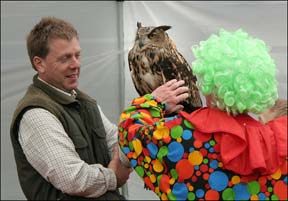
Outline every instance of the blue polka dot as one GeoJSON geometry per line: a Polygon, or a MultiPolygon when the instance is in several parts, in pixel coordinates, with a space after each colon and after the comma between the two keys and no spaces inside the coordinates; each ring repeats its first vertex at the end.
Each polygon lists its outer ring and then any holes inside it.
{"type": "Polygon", "coordinates": [[[189,153],[193,152],[195,150],[192,146],[190,149],[189,147],[189,153]]]}
{"type": "Polygon", "coordinates": [[[130,161],[132,167],[136,167],[137,165],[137,160],[133,159],[130,161]]]}
{"type": "Polygon", "coordinates": [[[149,143],[147,146],[149,153],[152,159],[153,157],[153,160],[156,156],[158,152],[158,148],[157,145],[156,145],[153,143],[149,143]]]}
{"type": "Polygon", "coordinates": [[[210,163],[210,167],[214,169],[216,169],[218,166],[218,161],[216,160],[212,160],[210,163]]]}
{"type": "Polygon", "coordinates": [[[130,151],[129,147],[123,147],[123,152],[126,154],[128,154],[130,151]]]}
{"type": "Polygon", "coordinates": [[[182,136],[182,137],[184,140],[188,140],[192,138],[192,132],[189,130],[184,130],[182,136]]]}
{"type": "Polygon", "coordinates": [[[200,166],[199,168],[199,165],[195,165],[194,168],[194,170],[199,170],[200,166]]]}
{"type": "Polygon", "coordinates": [[[184,153],[184,149],[182,145],[183,144],[181,144],[177,142],[173,142],[168,145],[168,154],[167,156],[170,161],[175,162],[179,161],[182,157],[184,153]]]}
{"type": "Polygon", "coordinates": [[[207,150],[210,146],[210,144],[209,143],[205,143],[204,146],[207,150]]]}
{"type": "Polygon", "coordinates": [[[133,123],[143,125],[143,122],[139,121],[140,120],[135,120],[135,122],[133,123]]]}
{"type": "Polygon", "coordinates": [[[196,193],[197,198],[202,198],[204,195],[204,190],[200,189],[198,189],[197,188],[196,193]]]}
{"type": "Polygon", "coordinates": [[[176,196],[176,200],[185,200],[187,199],[188,191],[187,186],[183,183],[175,183],[172,190],[172,193],[176,196]]]}
{"type": "Polygon", "coordinates": [[[210,149],[209,147],[209,152],[212,153],[214,152],[214,148],[212,146],[210,149]]]}
{"type": "Polygon", "coordinates": [[[258,195],[258,199],[261,200],[265,200],[266,199],[266,195],[263,193],[259,193],[258,195]]]}
{"type": "Polygon", "coordinates": [[[224,173],[220,171],[216,171],[212,173],[211,174],[209,177],[208,182],[211,188],[212,189],[217,191],[221,191],[225,189],[227,187],[228,183],[228,176],[224,173]]]}
{"type": "Polygon", "coordinates": [[[287,183],[287,176],[285,176],[283,180],[285,183],[286,185],[287,183]]]}
{"type": "Polygon", "coordinates": [[[165,119],[165,123],[166,122],[170,121],[176,118],[176,116],[172,116],[174,117],[169,117],[165,119]]]}
{"type": "Polygon", "coordinates": [[[240,183],[238,184],[234,186],[233,185],[233,190],[234,190],[236,195],[235,200],[247,200],[249,199],[251,195],[248,193],[246,184],[242,183],[240,183]]]}

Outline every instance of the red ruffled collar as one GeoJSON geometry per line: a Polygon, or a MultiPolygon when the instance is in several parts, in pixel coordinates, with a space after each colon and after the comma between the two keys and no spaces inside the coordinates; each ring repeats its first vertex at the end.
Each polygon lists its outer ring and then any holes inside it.
{"type": "Polygon", "coordinates": [[[181,111],[180,114],[190,121],[194,126],[196,130],[204,134],[208,134],[215,133],[215,135],[220,135],[219,139],[221,140],[220,147],[220,155],[225,168],[233,171],[236,173],[243,175],[247,175],[259,173],[262,175],[271,174],[275,172],[284,162],[287,156],[287,116],[281,117],[271,121],[265,125],[263,125],[248,115],[244,114],[236,116],[237,117],[230,116],[225,112],[205,107],[198,110],[190,114],[181,111]]]}

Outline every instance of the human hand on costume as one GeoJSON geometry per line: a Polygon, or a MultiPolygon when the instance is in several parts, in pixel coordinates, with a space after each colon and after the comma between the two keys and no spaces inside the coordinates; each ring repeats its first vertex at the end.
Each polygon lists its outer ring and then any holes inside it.
{"type": "Polygon", "coordinates": [[[117,142],[114,146],[113,155],[112,159],[108,165],[108,168],[113,170],[116,176],[117,180],[117,188],[121,187],[129,178],[130,173],[133,171],[133,168],[124,166],[121,162],[119,156],[119,148],[117,142]]]}
{"type": "Polygon", "coordinates": [[[179,103],[189,97],[188,91],[188,87],[184,86],[183,86],[185,82],[182,80],[178,81],[174,79],[167,82],[154,90],[151,94],[162,102],[167,104],[166,113],[169,114],[180,111],[185,107],[179,103]]]}

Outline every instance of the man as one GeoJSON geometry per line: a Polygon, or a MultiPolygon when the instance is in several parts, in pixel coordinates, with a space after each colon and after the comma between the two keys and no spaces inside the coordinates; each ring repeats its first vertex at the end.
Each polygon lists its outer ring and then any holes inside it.
{"type": "MultiPolygon", "coordinates": [[[[81,50],[77,31],[69,22],[53,17],[46,17],[36,24],[27,37],[27,50],[33,67],[38,73],[33,77],[33,82],[17,106],[11,125],[11,136],[20,184],[25,195],[28,200],[72,200],[76,199],[111,200],[126,199],[118,192],[117,188],[122,186],[127,180],[132,170],[129,162],[120,150],[117,141],[118,134],[117,127],[107,119],[94,99],[78,89],[78,80],[80,73],[80,54],[81,50]]],[[[157,93],[161,98],[167,91],[164,85],[157,93]]],[[[173,90],[182,84],[174,81],[173,90]]],[[[166,102],[174,101],[172,97],[165,97],[166,102]]],[[[175,111],[183,106],[178,106],[170,109],[175,111]]],[[[188,88],[182,87],[182,92],[187,92],[188,88]]],[[[187,97],[187,93],[182,94],[183,98],[187,97]]]]}

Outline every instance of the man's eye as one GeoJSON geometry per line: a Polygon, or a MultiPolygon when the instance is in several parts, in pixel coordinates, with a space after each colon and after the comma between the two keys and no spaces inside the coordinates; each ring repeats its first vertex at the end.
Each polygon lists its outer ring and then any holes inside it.
{"type": "Polygon", "coordinates": [[[69,58],[66,56],[62,57],[58,60],[63,63],[67,62],[69,58]]]}

